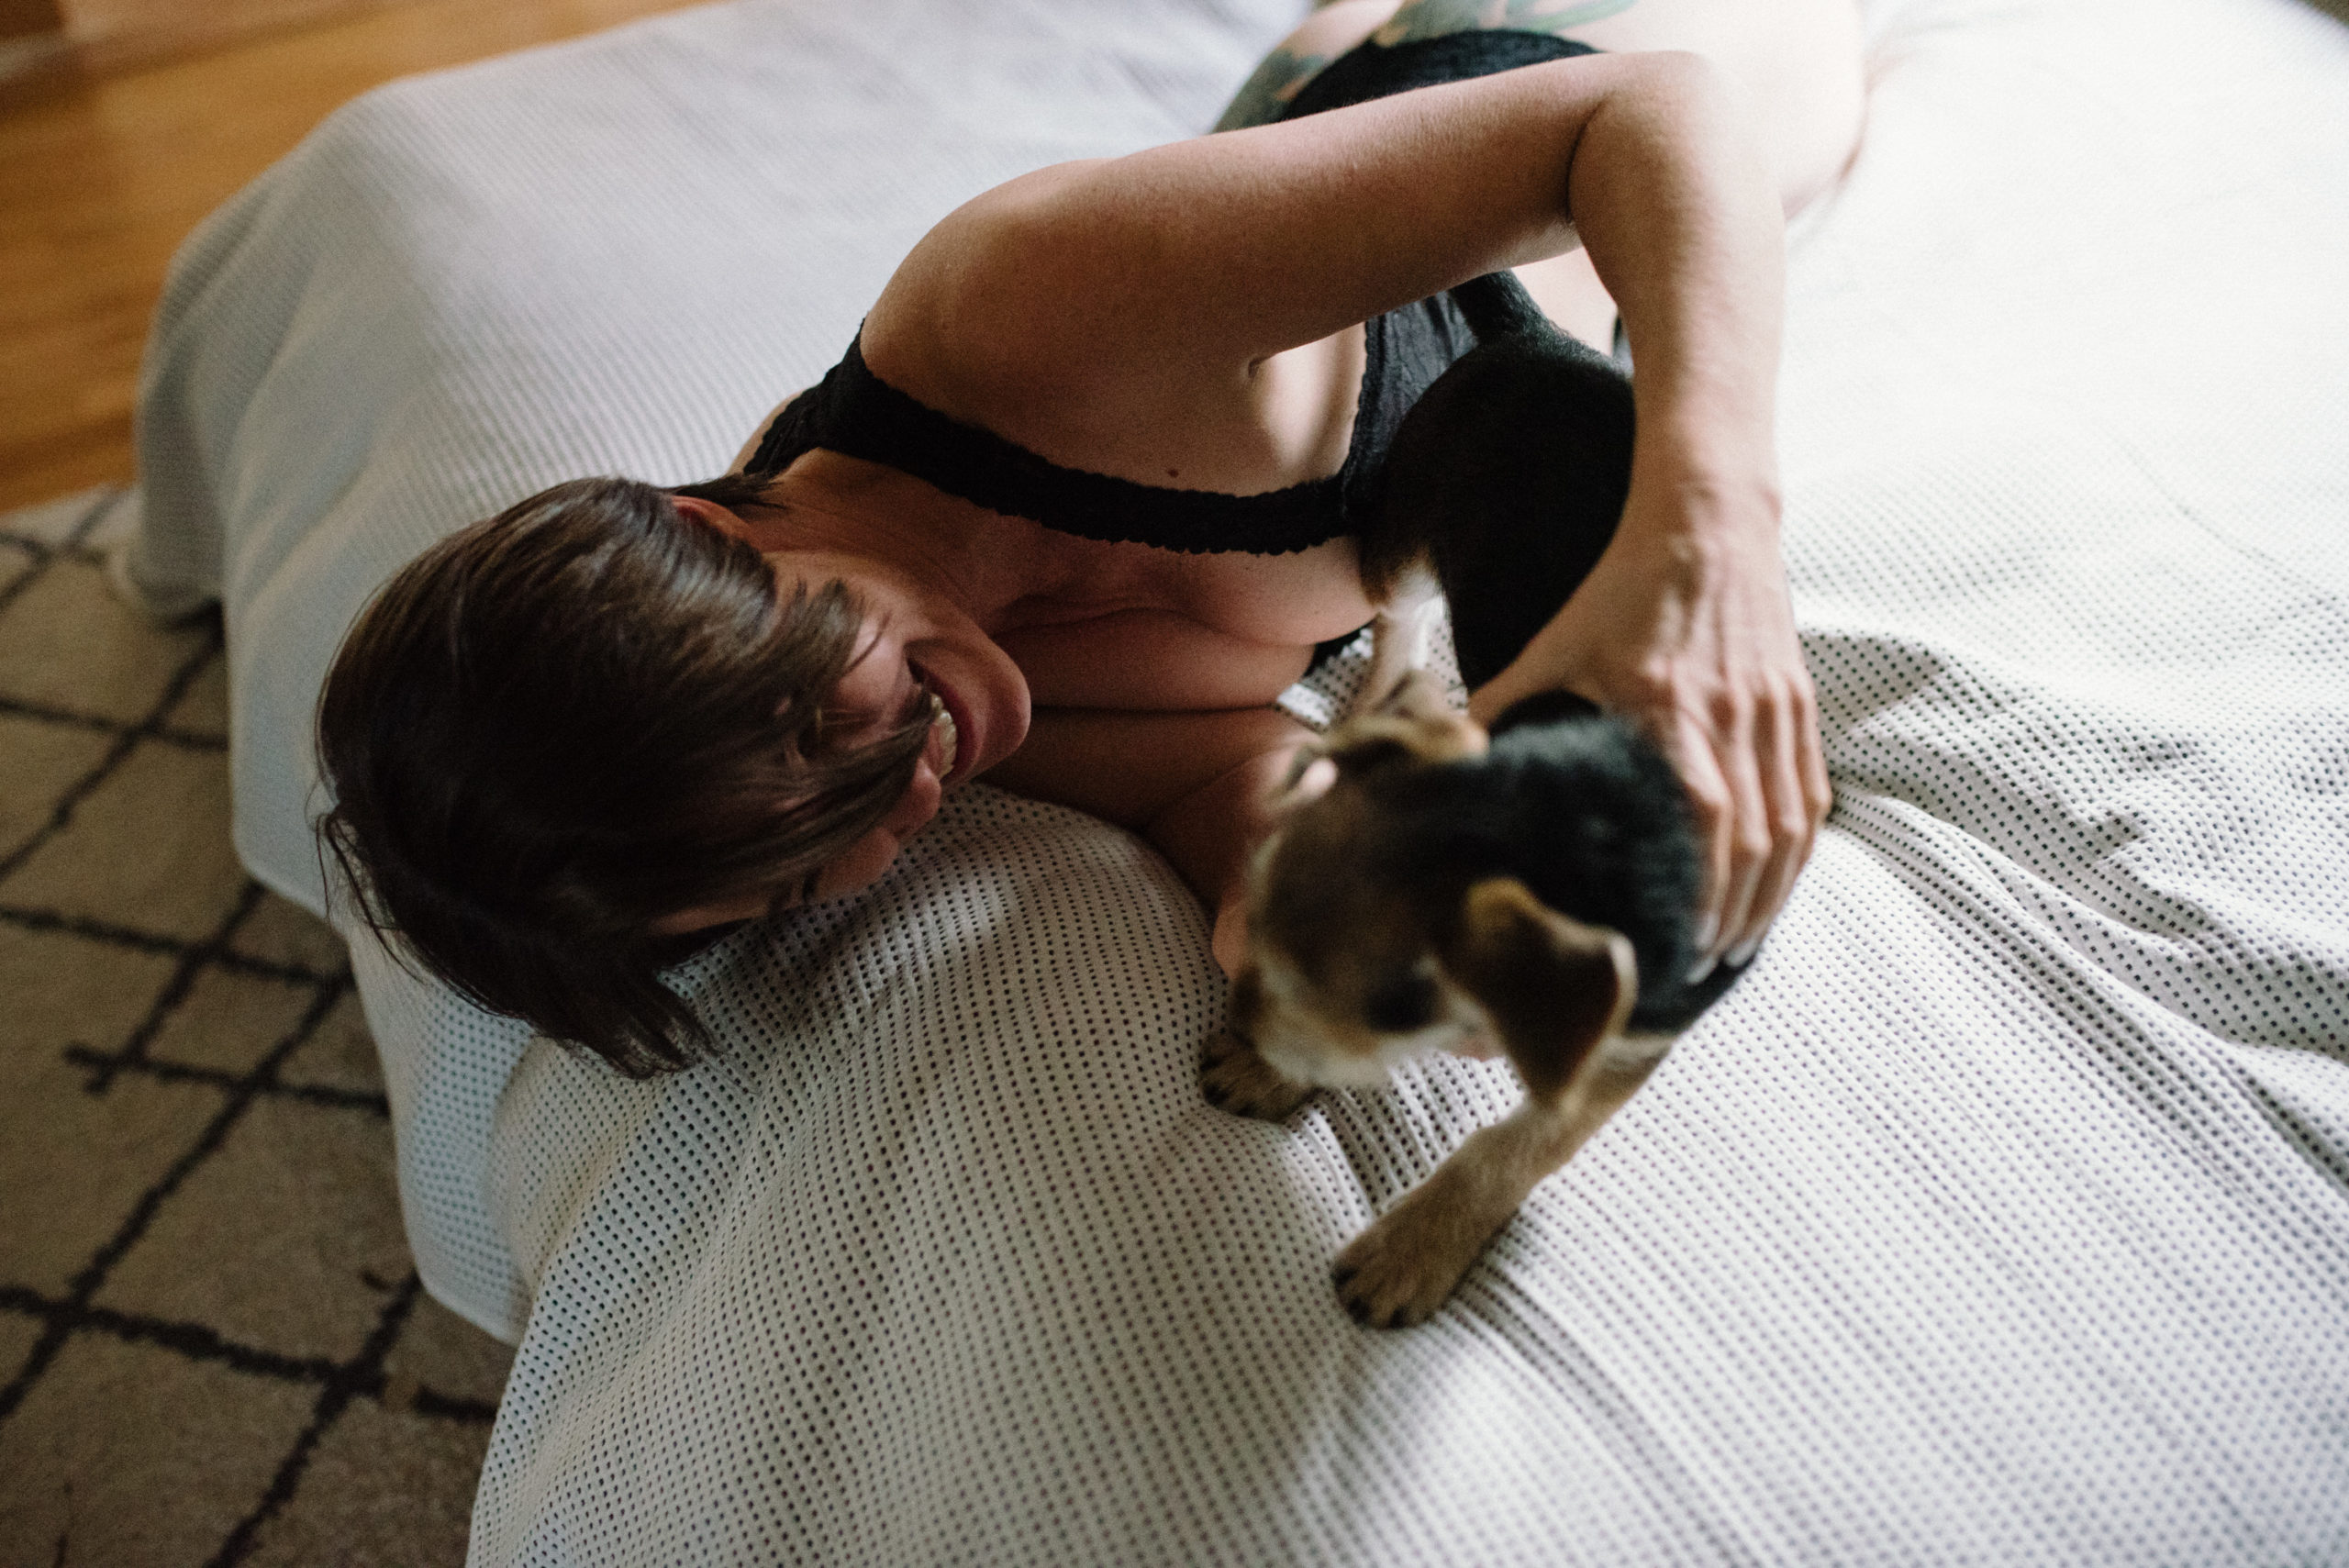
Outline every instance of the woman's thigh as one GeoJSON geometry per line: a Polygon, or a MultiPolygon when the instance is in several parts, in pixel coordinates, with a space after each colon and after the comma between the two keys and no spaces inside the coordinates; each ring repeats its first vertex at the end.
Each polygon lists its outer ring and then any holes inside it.
{"type": "Polygon", "coordinates": [[[1854,0],[1778,0],[1765,6],[1750,0],[1338,0],[1319,9],[1268,56],[1233,100],[1216,128],[1227,129],[1270,121],[1323,66],[1373,36],[1384,45],[1481,28],[1507,28],[1567,37],[1609,53],[1679,49],[1709,57],[1744,92],[1768,141],[1787,212],[1797,210],[1835,181],[1856,148],[1864,105],[1860,29],[1854,0]]]}

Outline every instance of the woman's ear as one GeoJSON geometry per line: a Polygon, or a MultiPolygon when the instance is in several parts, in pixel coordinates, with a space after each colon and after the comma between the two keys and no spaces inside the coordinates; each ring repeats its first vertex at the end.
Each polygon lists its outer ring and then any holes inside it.
{"type": "Polygon", "coordinates": [[[737,514],[716,503],[697,496],[672,495],[671,499],[679,512],[686,517],[714,528],[729,537],[753,543],[749,525],[737,514]]]}

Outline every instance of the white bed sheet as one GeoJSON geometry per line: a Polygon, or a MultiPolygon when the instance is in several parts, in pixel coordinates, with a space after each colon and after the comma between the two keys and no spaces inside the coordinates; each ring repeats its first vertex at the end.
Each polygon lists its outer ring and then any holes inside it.
{"type": "MultiPolygon", "coordinates": [[[[630,1085],[356,954],[392,1088],[410,1238],[434,1294],[521,1344],[476,1507],[476,1562],[2308,1563],[2349,1561],[2349,33],[2287,0],[1882,0],[1872,8],[1868,140],[1845,188],[1795,236],[1783,417],[1789,562],[1840,799],[1815,861],[1753,973],[1566,1173],[1544,1184],[1435,1323],[1379,1336],[1338,1313],[1324,1272],[1338,1243],[1515,1095],[1504,1067],[1444,1060],[1265,1128],[1205,1107],[1194,1062],[1221,1003],[1197,908],[1155,856],[1085,818],[973,790],[869,896],[729,940],[687,980],[729,1047],[718,1063],[630,1085]]],[[[1019,4],[974,15],[863,0],[758,0],[384,90],[344,112],[191,243],[158,324],[143,417],[150,580],[219,584],[230,616],[239,846],[259,875],[315,903],[304,734],[325,658],[363,594],[431,537],[559,476],[612,468],[670,482],[714,470],[774,397],[828,365],[896,255],[956,198],[1038,161],[1143,144],[1197,128],[1286,18],[1278,6],[1019,4]]]]}

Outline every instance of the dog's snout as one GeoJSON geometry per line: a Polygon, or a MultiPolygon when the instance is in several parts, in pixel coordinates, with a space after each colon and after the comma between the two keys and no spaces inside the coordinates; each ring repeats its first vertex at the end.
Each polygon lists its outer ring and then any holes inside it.
{"type": "Polygon", "coordinates": [[[1380,985],[1364,998],[1364,1019],[1372,1029],[1387,1034],[1406,1033],[1423,1029],[1434,1019],[1437,1003],[1437,987],[1432,978],[1416,973],[1402,976],[1380,985]]]}

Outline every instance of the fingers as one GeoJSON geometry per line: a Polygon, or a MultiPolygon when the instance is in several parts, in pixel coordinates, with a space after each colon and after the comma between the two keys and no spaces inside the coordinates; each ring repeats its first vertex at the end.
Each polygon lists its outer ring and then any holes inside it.
{"type": "Polygon", "coordinates": [[[1667,741],[1666,751],[1681,779],[1693,818],[1703,872],[1694,937],[1699,961],[1692,981],[1710,968],[1720,950],[1720,939],[1728,893],[1732,882],[1731,825],[1734,816],[1734,795],[1721,773],[1719,754],[1700,727],[1691,722],[1679,726],[1677,744],[1667,741]]]}
{"type": "Polygon", "coordinates": [[[1728,962],[1742,963],[1751,959],[1767,927],[1781,907],[1811,849],[1818,820],[1811,809],[1807,784],[1809,755],[1817,751],[1816,729],[1806,687],[1788,692],[1756,719],[1757,769],[1763,786],[1761,806],[1769,849],[1756,880],[1753,899],[1743,918],[1726,940],[1724,952],[1728,962]]]}
{"type": "MultiPolygon", "coordinates": [[[[1790,762],[1793,777],[1784,795],[1781,820],[1790,823],[1780,834],[1791,849],[1765,921],[1775,917],[1816,845],[1817,835],[1832,807],[1832,788],[1825,762],[1814,687],[1806,677],[1787,711],[1791,728],[1784,742],[1784,753],[1790,762]]],[[[1758,944],[1759,928],[1751,939],[1758,944]]]]}
{"type": "Polygon", "coordinates": [[[1718,589],[1726,605],[1668,604],[1652,615],[1642,595],[1657,581],[1642,568],[1623,586],[1594,596],[1588,583],[1508,666],[1470,696],[1470,717],[1489,725],[1509,704],[1541,690],[1571,689],[1634,721],[1662,748],[1682,780],[1693,815],[1704,877],[1695,936],[1703,964],[1750,960],[1807,862],[1832,799],[1818,729],[1816,695],[1793,627],[1782,584],[1765,572],[1745,595],[1718,589]]]}
{"type": "MultiPolygon", "coordinates": [[[[1695,935],[1701,973],[1722,960],[1742,963],[1751,958],[1806,863],[1832,797],[1819,741],[1813,692],[1806,672],[1796,671],[1717,688],[1707,699],[1675,695],[1666,682],[1633,699],[1605,704],[1634,719],[1658,742],[1680,776],[1691,811],[1703,873],[1695,935]]],[[[1519,670],[1514,666],[1475,695],[1472,703],[1500,708],[1521,694],[1508,687],[1519,670]]],[[[1544,689],[1539,681],[1519,679],[1527,692],[1544,689]]]]}
{"type": "Polygon", "coordinates": [[[1730,809],[1723,814],[1725,876],[1720,901],[1719,923],[1707,956],[1717,961],[1742,945],[1754,927],[1756,895],[1772,857],[1774,843],[1764,760],[1757,755],[1757,740],[1772,728],[1769,720],[1749,705],[1740,703],[1727,718],[1717,744],[1724,745],[1720,765],[1731,797],[1730,809]]]}
{"type": "Polygon", "coordinates": [[[1691,797],[1705,844],[1709,883],[1698,937],[1709,959],[1742,963],[1751,959],[1805,864],[1832,799],[1816,722],[1815,698],[1807,677],[1796,677],[1771,688],[1757,703],[1726,701],[1717,706],[1710,728],[1708,789],[1691,784],[1691,797]]]}

